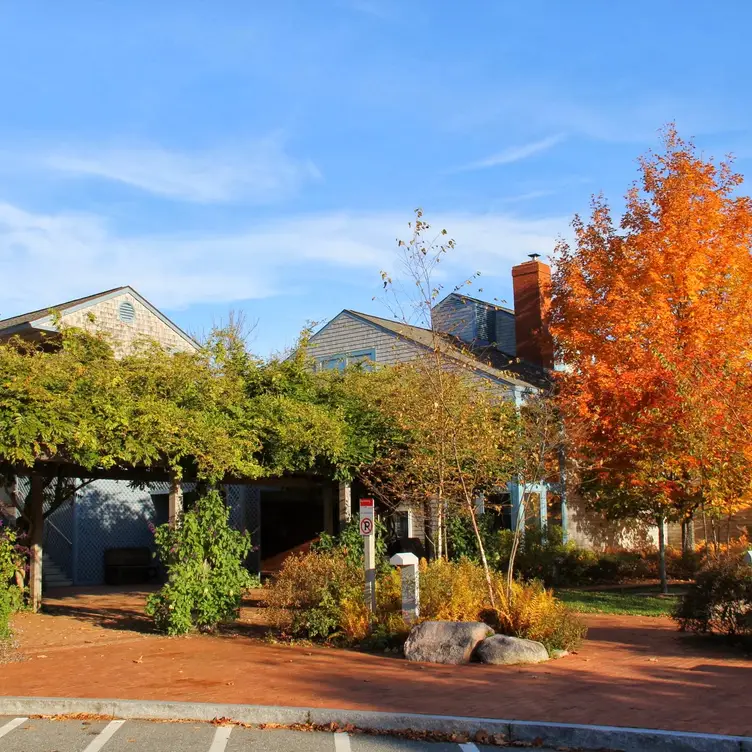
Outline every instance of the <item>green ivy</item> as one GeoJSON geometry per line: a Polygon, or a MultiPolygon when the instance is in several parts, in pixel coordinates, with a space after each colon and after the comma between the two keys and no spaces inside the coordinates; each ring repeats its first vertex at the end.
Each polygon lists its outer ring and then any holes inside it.
{"type": "MultiPolygon", "coordinates": [[[[359,520],[354,518],[336,535],[332,535],[325,532],[321,533],[318,540],[311,546],[312,550],[324,553],[336,553],[343,556],[348,562],[362,569],[364,565],[364,541],[359,529],[359,520]]],[[[377,571],[382,572],[390,569],[387,551],[387,529],[381,520],[377,519],[374,532],[376,547],[375,554],[377,571]]]]}
{"type": "Polygon", "coordinates": [[[233,529],[229,522],[229,511],[218,491],[212,491],[196,501],[194,508],[182,515],[174,526],[162,525],[155,531],[155,540],[159,556],[167,570],[168,580],[160,591],[150,596],[147,602],[147,613],[154,618],[157,629],[171,635],[185,634],[196,629],[207,631],[213,630],[220,623],[234,620],[238,617],[243,593],[258,583],[243,566],[251,547],[250,535],[233,529]]]}

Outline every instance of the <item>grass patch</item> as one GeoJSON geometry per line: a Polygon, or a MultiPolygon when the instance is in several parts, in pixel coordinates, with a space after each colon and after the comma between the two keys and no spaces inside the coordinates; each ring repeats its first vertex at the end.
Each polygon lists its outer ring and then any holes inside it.
{"type": "Polygon", "coordinates": [[[670,616],[679,600],[681,592],[680,588],[670,588],[669,595],[662,595],[657,588],[607,590],[597,591],[570,589],[561,589],[556,592],[557,597],[575,611],[582,613],[599,613],[619,615],[660,616],[670,616]]]}

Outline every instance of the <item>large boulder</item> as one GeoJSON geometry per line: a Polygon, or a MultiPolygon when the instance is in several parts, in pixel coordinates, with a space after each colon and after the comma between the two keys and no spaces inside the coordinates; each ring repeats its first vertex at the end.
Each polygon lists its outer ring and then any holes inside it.
{"type": "Polygon", "coordinates": [[[469,663],[478,644],[494,632],[485,622],[425,621],[413,627],[405,644],[404,650],[406,658],[411,661],[458,665],[469,663]]]}
{"type": "Polygon", "coordinates": [[[489,664],[506,665],[543,662],[549,660],[549,655],[544,645],[535,641],[503,635],[496,634],[487,638],[481,642],[477,649],[477,656],[481,662],[489,664]]]}

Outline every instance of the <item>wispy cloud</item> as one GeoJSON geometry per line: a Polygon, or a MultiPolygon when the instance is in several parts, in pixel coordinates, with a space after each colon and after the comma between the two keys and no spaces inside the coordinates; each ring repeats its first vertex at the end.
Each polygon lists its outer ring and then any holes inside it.
{"type": "Polygon", "coordinates": [[[344,4],[349,8],[355,11],[378,18],[384,19],[390,17],[390,10],[383,0],[344,0],[344,4]]]}
{"type": "Polygon", "coordinates": [[[38,159],[39,166],[74,178],[95,178],[121,183],[158,196],[195,203],[222,203],[240,201],[262,204],[274,202],[295,193],[304,182],[322,177],[315,165],[308,160],[297,160],[287,153],[280,139],[272,137],[258,141],[244,148],[194,154],[172,151],[156,146],[145,146],[67,150],[44,155],[38,159]]]}
{"type": "MultiPolygon", "coordinates": [[[[396,238],[406,234],[409,217],[399,212],[329,213],[285,216],[232,234],[199,234],[186,237],[176,234],[131,236],[119,233],[102,216],[34,213],[12,205],[0,203],[0,278],[15,280],[4,291],[0,318],[123,284],[131,284],[161,307],[175,309],[203,303],[231,304],[238,301],[290,295],[308,296],[314,308],[322,286],[342,282],[362,289],[364,302],[378,289],[379,270],[394,267],[396,238]]],[[[455,253],[447,262],[446,277],[461,279],[480,269],[484,276],[501,277],[506,285],[510,266],[534,251],[545,255],[552,250],[558,231],[566,227],[566,218],[527,220],[499,214],[451,214],[432,217],[434,227],[446,227],[459,244],[455,253]]]]}
{"type": "Polygon", "coordinates": [[[472,171],[485,169],[521,161],[548,150],[562,142],[565,138],[564,134],[556,134],[537,141],[510,147],[502,151],[455,169],[454,172],[472,171]]]}

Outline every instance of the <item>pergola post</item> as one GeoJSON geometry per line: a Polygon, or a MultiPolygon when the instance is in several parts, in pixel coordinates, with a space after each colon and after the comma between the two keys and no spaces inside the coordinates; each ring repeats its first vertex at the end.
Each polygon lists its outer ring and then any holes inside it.
{"type": "Polygon", "coordinates": [[[43,557],[44,523],[44,487],[42,475],[32,472],[30,490],[28,498],[29,510],[28,514],[30,525],[30,579],[29,583],[30,599],[30,605],[33,612],[37,612],[41,609],[42,601],[42,579],[43,557]]]}
{"type": "Polygon", "coordinates": [[[352,515],[352,493],[351,484],[344,482],[339,482],[338,491],[338,504],[340,528],[344,527],[350,522],[352,515]]]}
{"type": "Polygon", "coordinates": [[[168,499],[168,520],[170,525],[174,525],[177,521],[183,510],[183,495],[181,483],[176,473],[171,472],[170,477],[170,487],[168,499]]]}

